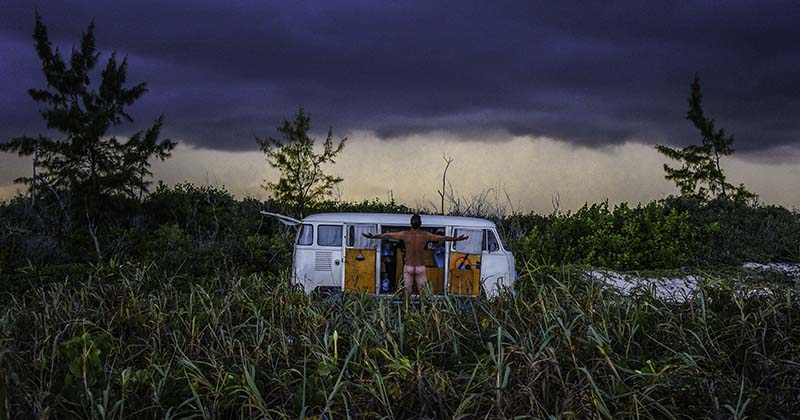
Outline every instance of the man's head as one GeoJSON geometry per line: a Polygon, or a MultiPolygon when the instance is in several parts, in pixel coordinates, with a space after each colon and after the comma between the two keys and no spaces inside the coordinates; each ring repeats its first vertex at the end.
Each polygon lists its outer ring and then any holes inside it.
{"type": "Polygon", "coordinates": [[[419,214],[413,214],[411,218],[410,222],[412,229],[419,229],[421,225],[421,218],[419,214]]]}

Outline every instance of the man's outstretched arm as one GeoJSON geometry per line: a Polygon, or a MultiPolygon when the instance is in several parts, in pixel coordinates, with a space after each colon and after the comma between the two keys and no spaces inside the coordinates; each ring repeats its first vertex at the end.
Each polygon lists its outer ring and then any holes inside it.
{"type": "Polygon", "coordinates": [[[364,237],[372,239],[389,239],[402,240],[403,238],[402,232],[397,232],[377,234],[378,235],[368,232],[362,234],[364,237]]]}
{"type": "Polygon", "coordinates": [[[462,241],[468,239],[469,237],[465,235],[460,235],[456,237],[454,236],[447,236],[434,234],[430,234],[430,238],[429,241],[454,241],[452,242],[462,241]]]}

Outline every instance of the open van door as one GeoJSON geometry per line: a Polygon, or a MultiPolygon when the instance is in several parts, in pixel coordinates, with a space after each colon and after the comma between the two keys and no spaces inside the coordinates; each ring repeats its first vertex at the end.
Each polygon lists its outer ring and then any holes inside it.
{"type": "Polygon", "coordinates": [[[374,294],[377,289],[377,278],[378,266],[377,251],[380,240],[367,238],[362,235],[366,233],[378,234],[377,224],[348,224],[346,230],[344,277],[344,288],[349,291],[365,292],[374,294]]]}
{"type": "Polygon", "coordinates": [[[480,289],[482,246],[482,229],[456,227],[453,231],[452,236],[466,235],[468,239],[456,242],[452,242],[449,260],[448,277],[448,294],[478,296],[480,289]]]}
{"type": "Polygon", "coordinates": [[[505,285],[505,278],[508,274],[508,260],[493,229],[462,228],[456,227],[453,232],[453,236],[467,235],[468,239],[464,241],[453,242],[450,256],[448,293],[459,295],[478,295],[482,286],[487,296],[497,296],[499,286],[505,285]]]}
{"type": "Polygon", "coordinates": [[[300,225],[301,221],[288,216],[283,215],[264,211],[260,211],[260,214],[271,217],[275,218],[285,225],[290,226],[295,226],[300,225]]]}

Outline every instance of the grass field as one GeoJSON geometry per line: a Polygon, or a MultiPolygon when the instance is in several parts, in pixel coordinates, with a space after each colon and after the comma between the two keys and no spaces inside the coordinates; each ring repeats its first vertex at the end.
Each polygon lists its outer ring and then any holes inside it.
{"type": "Polygon", "coordinates": [[[645,289],[628,296],[589,280],[578,269],[523,270],[514,295],[505,295],[493,301],[446,298],[407,308],[383,299],[359,295],[323,300],[287,288],[281,278],[227,275],[196,279],[165,276],[154,267],[127,266],[97,269],[95,274],[30,289],[24,295],[4,296],[0,319],[0,366],[5,368],[12,418],[384,418],[513,418],[792,418],[800,412],[800,305],[796,285],[773,281],[770,294],[752,294],[742,289],[741,273],[734,271],[721,276],[707,275],[693,300],[661,301],[645,289]]]}

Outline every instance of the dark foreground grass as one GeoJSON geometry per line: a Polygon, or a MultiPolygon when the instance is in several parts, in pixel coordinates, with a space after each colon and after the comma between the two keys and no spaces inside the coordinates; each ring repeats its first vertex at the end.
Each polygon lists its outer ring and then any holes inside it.
{"type": "Polygon", "coordinates": [[[773,293],[750,296],[730,287],[727,279],[706,283],[697,299],[681,303],[662,302],[647,295],[621,297],[569,273],[524,273],[518,284],[518,296],[502,296],[494,301],[446,299],[407,309],[378,298],[350,294],[334,300],[320,300],[274,284],[283,282],[257,276],[222,276],[193,283],[184,279],[164,279],[151,269],[129,267],[99,278],[33,288],[22,296],[4,297],[0,318],[0,370],[5,370],[12,418],[418,418],[508,418],[519,416],[542,418],[792,418],[800,411],[800,303],[793,287],[777,288],[773,293]]]}

